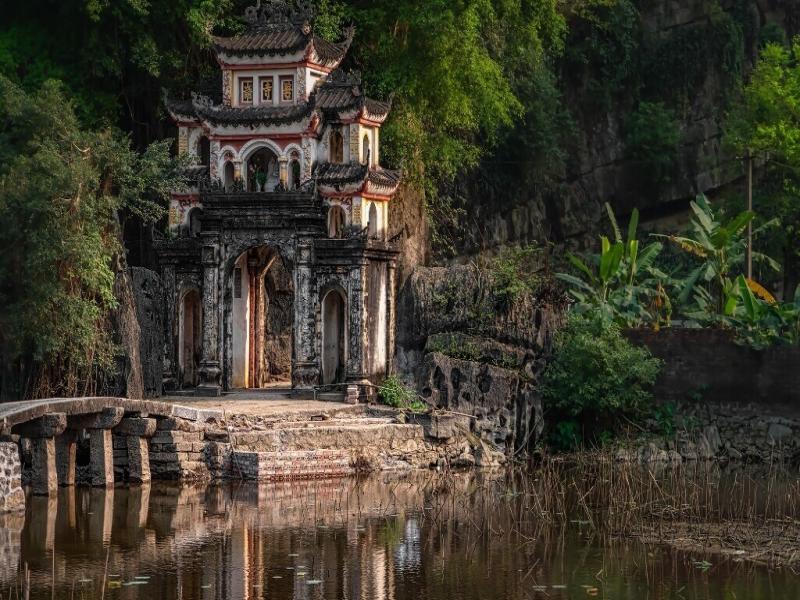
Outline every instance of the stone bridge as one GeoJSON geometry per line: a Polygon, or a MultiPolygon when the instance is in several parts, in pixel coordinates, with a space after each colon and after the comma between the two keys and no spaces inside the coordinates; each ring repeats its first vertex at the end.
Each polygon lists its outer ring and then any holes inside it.
{"type": "Polygon", "coordinates": [[[151,478],[151,439],[160,434],[158,448],[165,450],[159,458],[163,462],[173,462],[179,470],[183,467],[180,459],[199,452],[179,453],[175,439],[194,435],[200,442],[204,423],[223,417],[220,411],[196,409],[164,402],[110,397],[88,397],[35,400],[0,404],[0,512],[24,507],[24,493],[21,486],[23,464],[33,495],[55,495],[59,485],[75,485],[77,476],[77,450],[79,442],[88,442],[89,454],[88,481],[91,485],[109,487],[116,479],[147,483],[151,478]]]}

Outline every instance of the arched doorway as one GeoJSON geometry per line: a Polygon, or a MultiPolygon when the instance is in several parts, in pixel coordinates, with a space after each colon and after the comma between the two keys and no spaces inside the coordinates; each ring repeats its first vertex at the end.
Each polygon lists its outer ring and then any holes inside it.
{"type": "Polygon", "coordinates": [[[198,237],[200,233],[201,229],[201,225],[202,209],[196,207],[192,209],[189,213],[188,222],[188,233],[190,237],[198,237]]]}
{"type": "Polygon", "coordinates": [[[179,337],[179,364],[181,375],[181,386],[193,387],[198,384],[198,371],[202,348],[202,306],[199,292],[195,289],[191,289],[184,294],[180,306],[179,337]]]}
{"type": "Polygon", "coordinates": [[[362,150],[363,154],[362,163],[365,164],[370,164],[370,140],[369,136],[365,133],[362,140],[362,150]]]}
{"type": "Polygon", "coordinates": [[[291,382],[293,346],[294,298],[291,272],[276,248],[268,246],[259,246],[243,252],[237,259],[229,276],[229,291],[226,295],[226,386],[230,388],[261,388],[277,384],[291,382]]]}
{"type": "Polygon", "coordinates": [[[331,290],[324,296],[321,309],[322,315],[322,383],[327,384],[340,382],[344,379],[345,347],[344,342],[346,338],[344,317],[345,311],[345,305],[344,298],[338,290],[331,290]]]}
{"type": "Polygon", "coordinates": [[[295,156],[294,153],[289,164],[289,190],[297,190],[300,188],[301,170],[299,156],[295,156]]]}
{"type": "Polygon", "coordinates": [[[329,161],[332,163],[344,163],[344,141],[341,131],[335,130],[330,134],[329,141],[329,161]]]}
{"type": "Polygon", "coordinates": [[[274,191],[279,182],[279,168],[277,156],[273,151],[266,147],[261,147],[253,152],[247,159],[246,168],[247,175],[246,188],[249,191],[261,191],[270,192],[274,191]]]}

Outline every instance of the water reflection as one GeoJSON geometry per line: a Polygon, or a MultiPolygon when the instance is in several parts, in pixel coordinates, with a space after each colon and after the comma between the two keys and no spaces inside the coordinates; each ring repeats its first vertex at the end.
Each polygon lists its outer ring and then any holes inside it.
{"type": "Polygon", "coordinates": [[[800,598],[799,582],[791,573],[771,572],[730,561],[699,568],[696,562],[702,559],[623,540],[608,545],[577,522],[565,529],[543,528],[529,517],[524,504],[504,496],[504,487],[483,477],[465,474],[446,478],[428,472],[405,477],[384,475],[361,479],[268,484],[174,485],[157,484],[115,489],[61,488],[57,499],[30,496],[26,515],[0,515],[0,598],[6,598],[25,562],[31,569],[32,598],[50,598],[53,579],[57,598],[100,598],[104,571],[107,582],[105,598],[194,599],[290,599],[409,600],[575,598],[598,597],[640,599],[800,598]]]}

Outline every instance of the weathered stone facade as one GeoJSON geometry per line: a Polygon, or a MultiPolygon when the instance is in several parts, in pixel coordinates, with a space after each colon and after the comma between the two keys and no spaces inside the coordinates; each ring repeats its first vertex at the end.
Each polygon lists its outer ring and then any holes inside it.
{"type": "Polygon", "coordinates": [[[25,497],[21,480],[21,463],[17,444],[12,441],[0,441],[0,513],[25,509],[25,497]]]}

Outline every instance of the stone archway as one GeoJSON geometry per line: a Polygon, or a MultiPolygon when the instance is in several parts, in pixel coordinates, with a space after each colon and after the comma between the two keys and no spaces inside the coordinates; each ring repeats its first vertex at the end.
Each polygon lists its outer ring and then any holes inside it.
{"type": "Polygon", "coordinates": [[[179,351],[180,381],[182,387],[194,387],[198,385],[199,379],[199,367],[202,351],[202,305],[199,291],[195,289],[189,289],[182,297],[180,307],[179,340],[179,351]]]}
{"type": "Polygon", "coordinates": [[[321,307],[322,319],[322,384],[338,383],[343,380],[344,370],[346,360],[345,355],[345,341],[346,337],[345,324],[345,300],[343,295],[337,288],[327,292],[323,298],[321,307]]]}
{"type": "Polygon", "coordinates": [[[294,291],[291,271],[278,250],[274,246],[262,245],[245,250],[235,260],[230,275],[230,296],[226,305],[226,380],[228,388],[261,388],[271,384],[291,382],[292,370],[294,307],[294,291]]]}

